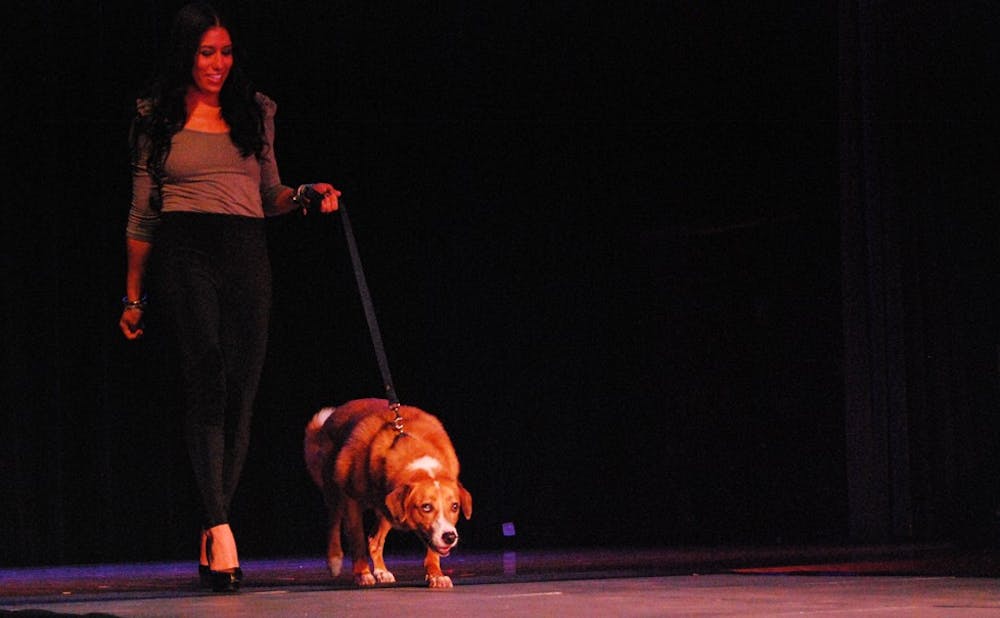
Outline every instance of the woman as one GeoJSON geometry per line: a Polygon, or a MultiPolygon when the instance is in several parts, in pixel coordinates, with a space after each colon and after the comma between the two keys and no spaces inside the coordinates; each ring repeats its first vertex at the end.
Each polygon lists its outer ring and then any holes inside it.
{"type": "Polygon", "coordinates": [[[154,243],[162,270],[163,313],[169,317],[177,347],[186,442],[203,505],[204,524],[199,565],[202,583],[217,591],[237,591],[242,579],[235,540],[227,517],[247,451],[252,409],[265,351],[272,286],[262,218],[297,210],[307,186],[324,196],[318,210],[329,213],[337,209],[339,192],[326,182],[300,186],[298,191],[281,184],[272,146],[276,104],[265,96],[254,92],[243,75],[228,27],[213,8],[201,2],[185,6],[175,17],[165,66],[139,104],[132,134],[133,199],[126,230],[127,272],[120,327],[128,340],[143,336],[144,274],[154,243]]]}

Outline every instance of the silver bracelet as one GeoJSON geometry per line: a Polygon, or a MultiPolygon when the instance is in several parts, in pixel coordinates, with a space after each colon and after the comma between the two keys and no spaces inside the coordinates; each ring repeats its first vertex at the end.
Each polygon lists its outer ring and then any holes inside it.
{"type": "Polygon", "coordinates": [[[129,300],[127,295],[122,297],[121,301],[123,306],[123,310],[131,310],[135,309],[140,310],[144,310],[147,300],[147,296],[143,295],[139,300],[129,300]]]}

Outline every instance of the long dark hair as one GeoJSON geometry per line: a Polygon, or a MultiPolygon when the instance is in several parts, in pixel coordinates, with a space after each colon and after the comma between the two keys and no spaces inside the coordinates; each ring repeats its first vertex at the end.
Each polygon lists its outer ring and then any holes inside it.
{"type": "MultiPolygon", "coordinates": [[[[146,164],[157,185],[161,187],[165,176],[164,165],[169,152],[172,136],[182,129],[187,117],[185,99],[189,86],[193,83],[192,68],[200,42],[205,32],[213,27],[222,27],[233,33],[227,23],[212,6],[204,2],[194,2],[183,7],[176,15],[171,30],[168,50],[158,73],[140,98],[142,102],[132,133],[131,142],[133,163],[138,163],[141,156],[138,139],[144,135],[148,141],[148,156],[146,164]]],[[[234,43],[232,67],[220,93],[220,100],[222,117],[230,127],[230,138],[243,157],[253,155],[260,158],[265,144],[263,112],[256,100],[253,87],[242,69],[239,49],[234,43]]]]}

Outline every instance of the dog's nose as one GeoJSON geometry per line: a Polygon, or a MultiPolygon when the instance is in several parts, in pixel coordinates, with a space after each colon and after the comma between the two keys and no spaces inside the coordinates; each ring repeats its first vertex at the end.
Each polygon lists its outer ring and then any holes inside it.
{"type": "Polygon", "coordinates": [[[451,545],[457,542],[458,535],[454,532],[449,532],[442,533],[442,539],[446,544],[451,545]]]}

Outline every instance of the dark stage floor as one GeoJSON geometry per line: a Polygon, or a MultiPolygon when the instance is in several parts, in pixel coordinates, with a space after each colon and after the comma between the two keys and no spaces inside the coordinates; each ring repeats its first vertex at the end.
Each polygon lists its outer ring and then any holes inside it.
{"type": "Polygon", "coordinates": [[[643,548],[497,552],[459,552],[443,562],[457,586],[451,590],[424,589],[420,555],[393,555],[386,560],[400,583],[371,590],[356,590],[347,578],[330,580],[322,557],[244,560],[245,588],[237,595],[216,595],[199,590],[194,566],[186,562],[90,565],[0,570],[0,615],[230,616],[415,615],[426,613],[466,616],[659,616],[672,615],[731,616],[800,614],[906,616],[1000,616],[1000,552],[959,550],[946,546],[898,546],[890,547],[843,547],[656,549],[643,548]]]}

